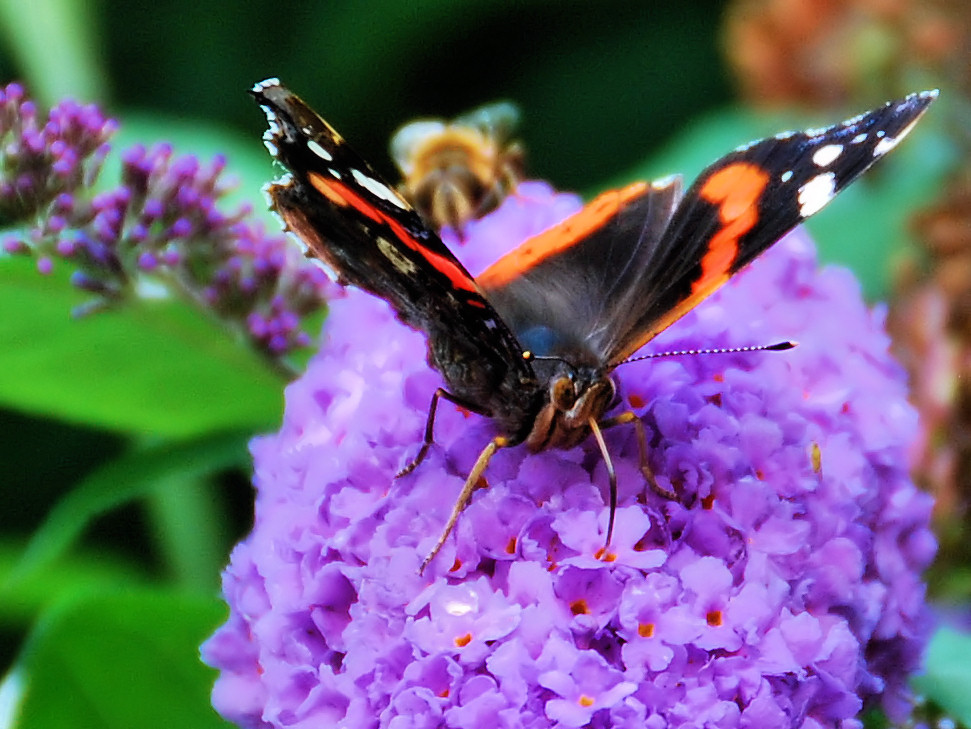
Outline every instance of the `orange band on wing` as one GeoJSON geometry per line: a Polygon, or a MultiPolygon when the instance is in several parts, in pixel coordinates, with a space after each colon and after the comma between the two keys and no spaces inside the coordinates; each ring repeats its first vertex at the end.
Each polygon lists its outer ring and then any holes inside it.
{"type": "Polygon", "coordinates": [[[769,175],[757,166],[749,163],[737,162],[718,170],[704,181],[699,192],[700,197],[718,208],[720,227],[708,243],[707,250],[701,259],[701,276],[693,282],[689,293],[673,307],[662,315],[637,337],[632,339],[631,346],[617,355],[621,361],[695,307],[727,281],[732,275],[741,237],[752,229],[758,222],[758,203],[769,181],[769,175]]]}
{"type": "Polygon", "coordinates": [[[529,239],[520,246],[498,260],[476,278],[477,282],[485,288],[498,288],[544,260],[574,245],[603,226],[616,215],[619,210],[632,200],[641,197],[649,187],[647,183],[637,182],[620,189],[602,193],[582,209],[559,224],[529,239]]]}
{"type": "Polygon", "coordinates": [[[708,249],[701,261],[702,275],[692,286],[692,293],[710,293],[728,279],[739,251],[739,240],[758,223],[758,203],[769,181],[769,175],[758,166],[748,163],[737,162],[717,171],[705,181],[699,195],[706,201],[718,206],[719,218],[722,226],[709,242],[708,249]]]}
{"type": "Polygon", "coordinates": [[[344,184],[328,178],[316,172],[308,172],[308,178],[312,186],[322,195],[336,205],[343,207],[350,206],[370,219],[388,226],[394,234],[397,240],[417,252],[437,270],[446,276],[451,284],[456,288],[478,293],[478,289],[469,275],[455,262],[446,257],[428,250],[412,237],[404,227],[391,216],[374,207],[344,184]]]}

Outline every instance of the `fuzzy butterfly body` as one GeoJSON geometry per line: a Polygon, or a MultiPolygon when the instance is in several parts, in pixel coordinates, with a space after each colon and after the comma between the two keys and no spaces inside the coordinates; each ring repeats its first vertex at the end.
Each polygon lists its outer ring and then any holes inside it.
{"type": "Polygon", "coordinates": [[[600,429],[625,421],[637,427],[645,479],[654,484],[647,462],[643,425],[629,412],[605,418],[616,397],[611,371],[713,292],[795,226],[817,211],[904,138],[937,95],[936,91],[920,92],[822,130],[785,133],[738,148],[705,169],[685,192],[679,176],[648,184],[641,182],[601,194],[572,217],[523,243],[474,279],[417,212],[357,154],[318,114],[273,78],[252,90],[270,122],[263,141],[290,174],[267,188],[272,206],[313,255],[328,264],[342,281],[387,300],[402,321],[427,335],[429,361],[443,376],[446,386],[435,392],[421,450],[403,474],[416,467],[432,443],[435,407],[442,396],[493,420],[498,432],[474,465],[442,536],[424,565],[438,552],[496,449],[522,443],[534,450],[573,446],[593,433],[607,461],[611,482],[610,540],[617,489],[600,429]]]}

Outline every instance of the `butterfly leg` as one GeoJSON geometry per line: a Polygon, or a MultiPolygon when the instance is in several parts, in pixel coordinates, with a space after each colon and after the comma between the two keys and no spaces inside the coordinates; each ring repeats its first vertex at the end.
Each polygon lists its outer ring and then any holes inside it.
{"type": "Polygon", "coordinates": [[[653,491],[665,499],[677,501],[678,497],[676,493],[661,486],[657,482],[648,460],[648,447],[646,433],[643,423],[633,411],[627,411],[600,422],[599,426],[603,429],[629,423],[634,426],[638,444],[639,458],[639,466],[643,476],[653,491]]]}
{"type": "Polygon", "coordinates": [[[608,550],[611,542],[617,504],[617,481],[615,469],[604,439],[601,427],[593,417],[588,419],[588,424],[598,444],[607,470],[609,486],[609,514],[607,530],[603,553],[608,550]]]}
{"type": "Polygon", "coordinates": [[[457,500],[441,535],[433,548],[423,561],[419,569],[419,574],[423,573],[425,569],[438,553],[452,531],[460,515],[468,503],[474,490],[478,487],[480,479],[491,458],[497,450],[508,445],[508,439],[498,435],[490,441],[480,454],[469,475],[457,500]]]}
{"type": "Polygon", "coordinates": [[[396,479],[409,474],[423,461],[434,441],[434,424],[439,400],[443,398],[461,407],[472,409],[466,402],[450,393],[443,388],[439,387],[432,396],[425,427],[423,442],[416,456],[395,475],[396,479]]]}

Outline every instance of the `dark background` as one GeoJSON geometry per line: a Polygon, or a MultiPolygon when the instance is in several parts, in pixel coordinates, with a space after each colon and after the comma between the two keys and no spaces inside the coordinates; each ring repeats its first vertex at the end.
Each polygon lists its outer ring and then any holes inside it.
{"type": "Polygon", "coordinates": [[[523,132],[533,173],[565,188],[589,189],[644,156],[689,118],[732,98],[720,53],[718,35],[723,3],[710,0],[672,2],[424,2],[236,3],[225,0],[192,3],[167,1],[159,3],[101,2],[99,15],[104,34],[101,55],[112,76],[105,81],[114,108],[159,111],[183,120],[203,119],[226,124],[257,139],[263,124],[244,91],[262,78],[277,76],[311,102],[366,155],[389,170],[384,154],[389,135],[403,122],[419,115],[452,116],[488,101],[507,97],[522,107],[523,132]]]}

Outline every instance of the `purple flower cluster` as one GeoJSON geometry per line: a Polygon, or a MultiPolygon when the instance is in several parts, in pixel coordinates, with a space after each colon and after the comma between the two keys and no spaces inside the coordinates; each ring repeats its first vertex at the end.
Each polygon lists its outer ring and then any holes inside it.
{"type": "MultiPolygon", "coordinates": [[[[44,213],[59,195],[93,183],[109,150],[108,140],[118,126],[92,105],[83,106],[71,100],[63,101],[50,111],[46,120],[39,119],[37,105],[27,97],[21,84],[11,83],[0,90],[0,211],[0,220],[7,224],[44,213]]],[[[63,200],[51,211],[56,217],[49,223],[53,228],[64,227],[63,208],[65,204],[63,200]]]]}
{"type": "Polygon", "coordinates": [[[174,156],[170,146],[135,147],[121,153],[121,182],[116,186],[95,188],[110,147],[109,140],[117,125],[97,108],[62,100],[43,120],[18,83],[0,89],[0,220],[13,229],[1,241],[5,253],[36,256],[40,272],[50,273],[56,260],[67,260],[74,270],[72,283],[94,296],[78,313],[85,313],[123,301],[127,296],[175,292],[211,310],[247,335],[258,351],[275,360],[311,342],[302,325],[306,317],[322,308],[327,277],[319,268],[305,262],[282,235],[267,235],[262,225],[248,220],[252,210],[245,206],[229,215],[220,210],[221,199],[229,188],[222,178],[226,160],[218,157],[206,166],[193,156],[174,156]]]}
{"type": "MultiPolygon", "coordinates": [[[[332,304],[324,346],[301,379],[288,386],[285,420],[279,433],[254,440],[256,511],[254,531],[234,551],[223,581],[231,616],[203,647],[204,661],[220,670],[212,701],[222,715],[244,727],[495,727],[858,728],[861,709],[877,701],[895,719],[908,711],[907,675],[917,667],[928,628],[921,574],[936,550],[928,525],[931,503],[908,479],[906,451],[918,424],[906,397],[903,372],[888,355],[882,310],[867,310],[853,276],[839,268],[818,269],[811,241],[798,230],[651,344],[655,351],[799,340],[791,352],[684,357],[634,363],[617,369],[623,402],[641,416],[651,439],[651,462],[660,485],[678,492],[680,501],[665,500],[644,485],[633,428],[614,427],[605,434],[618,471],[619,506],[612,548],[600,555],[607,518],[607,477],[596,444],[530,455],[523,447],[499,451],[485,472],[489,487],[476,493],[442,552],[419,577],[418,566],[435,541],[477,453],[493,434],[488,421],[450,406],[439,408],[435,446],[418,470],[396,482],[392,477],[416,452],[438,374],[426,367],[424,337],[398,323],[384,302],[354,290],[332,304]]],[[[496,212],[468,227],[460,253],[474,270],[579,207],[577,199],[525,182],[496,212]]]]}

